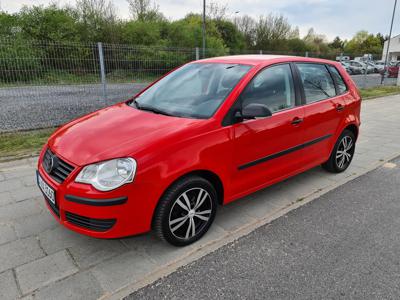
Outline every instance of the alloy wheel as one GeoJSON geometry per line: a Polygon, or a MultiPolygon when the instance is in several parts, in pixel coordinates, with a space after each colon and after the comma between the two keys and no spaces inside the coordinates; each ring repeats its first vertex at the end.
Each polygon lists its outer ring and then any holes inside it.
{"type": "Polygon", "coordinates": [[[170,211],[169,218],[169,228],[171,232],[176,238],[185,240],[193,238],[205,228],[210,221],[213,208],[213,202],[208,192],[202,188],[191,188],[181,194],[176,199],[170,211]]]}
{"type": "Polygon", "coordinates": [[[345,135],[341,140],[336,152],[336,164],[338,168],[343,169],[347,168],[351,161],[352,157],[354,153],[354,146],[353,139],[349,136],[345,135]]]}

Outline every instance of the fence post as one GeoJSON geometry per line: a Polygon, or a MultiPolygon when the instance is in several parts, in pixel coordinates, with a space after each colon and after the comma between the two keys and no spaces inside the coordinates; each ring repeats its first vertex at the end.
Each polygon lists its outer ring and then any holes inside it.
{"type": "Polygon", "coordinates": [[[199,60],[200,58],[199,47],[196,47],[195,50],[196,60],[199,60]]]}
{"type": "Polygon", "coordinates": [[[367,83],[368,67],[367,62],[365,62],[365,71],[363,77],[364,84],[363,82],[363,87],[366,88],[368,87],[367,83]]]}
{"type": "Polygon", "coordinates": [[[105,66],[104,61],[104,57],[102,43],[100,42],[97,43],[99,56],[100,70],[100,75],[102,87],[102,91],[104,103],[105,105],[107,102],[107,89],[106,85],[107,85],[106,81],[105,66]]]}
{"type": "Polygon", "coordinates": [[[263,51],[261,50],[259,50],[259,54],[262,55],[263,53],[263,51]]]}
{"type": "Polygon", "coordinates": [[[308,51],[305,52],[305,57],[308,57],[309,55],[308,51]]]}

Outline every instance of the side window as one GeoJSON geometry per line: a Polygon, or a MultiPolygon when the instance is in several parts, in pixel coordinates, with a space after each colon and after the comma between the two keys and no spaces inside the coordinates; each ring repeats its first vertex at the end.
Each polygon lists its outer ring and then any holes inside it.
{"type": "Polygon", "coordinates": [[[339,95],[340,95],[346,92],[347,91],[347,87],[342,77],[336,68],[337,67],[332,66],[328,66],[329,69],[336,82],[338,87],[338,91],[339,95]]]}
{"type": "Polygon", "coordinates": [[[241,95],[242,105],[245,106],[251,103],[257,103],[266,105],[272,113],[281,110],[293,107],[295,103],[295,93],[293,80],[290,66],[287,63],[266,68],[256,75],[246,87],[241,95]]]}
{"type": "Polygon", "coordinates": [[[304,89],[306,99],[306,103],[310,103],[326,99],[332,97],[336,96],[335,86],[332,78],[325,65],[319,64],[306,63],[302,64],[300,62],[297,66],[299,70],[304,89]]]}

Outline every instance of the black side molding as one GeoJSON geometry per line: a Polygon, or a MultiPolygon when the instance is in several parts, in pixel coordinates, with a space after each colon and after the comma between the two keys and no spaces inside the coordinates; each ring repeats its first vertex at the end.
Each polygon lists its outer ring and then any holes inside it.
{"type": "Polygon", "coordinates": [[[315,144],[331,137],[332,135],[333,134],[330,134],[323,136],[314,140],[307,142],[279,152],[273,154],[250,162],[239,166],[238,169],[241,170],[251,167],[256,165],[288,154],[293,152],[315,144]]]}
{"type": "Polygon", "coordinates": [[[72,202],[93,206],[110,206],[125,204],[128,198],[126,196],[122,197],[105,199],[93,199],[75,196],[73,195],[65,195],[65,199],[72,202]]]}

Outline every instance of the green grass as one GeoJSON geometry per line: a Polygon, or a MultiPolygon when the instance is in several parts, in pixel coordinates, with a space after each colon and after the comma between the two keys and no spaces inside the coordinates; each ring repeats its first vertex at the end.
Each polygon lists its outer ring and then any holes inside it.
{"type": "Polygon", "coordinates": [[[361,95],[363,99],[367,99],[380,97],[389,95],[400,94],[400,87],[396,86],[379,86],[379,87],[360,89],[361,95]]]}
{"type": "Polygon", "coordinates": [[[48,138],[55,129],[54,127],[49,129],[45,129],[28,131],[11,133],[4,133],[0,134],[0,159],[4,159],[8,157],[19,157],[33,154],[38,153],[43,146],[46,142],[48,138]]]}

